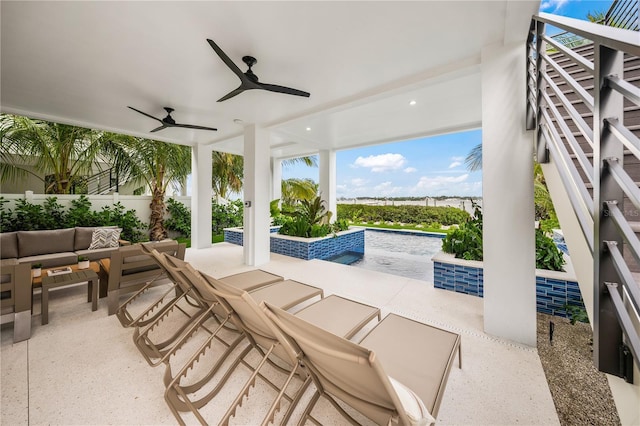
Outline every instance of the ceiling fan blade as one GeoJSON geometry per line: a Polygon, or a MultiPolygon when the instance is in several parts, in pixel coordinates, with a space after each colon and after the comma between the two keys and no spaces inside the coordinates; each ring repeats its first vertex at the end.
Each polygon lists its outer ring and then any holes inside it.
{"type": "Polygon", "coordinates": [[[193,125],[181,124],[175,124],[174,127],[178,127],[185,128],[201,130],[206,130],[217,131],[217,128],[208,127],[202,126],[193,125]]]}
{"type": "Polygon", "coordinates": [[[213,49],[227,66],[243,81],[248,78],[244,74],[238,67],[213,40],[207,39],[208,42],[213,49]]]}
{"type": "Polygon", "coordinates": [[[221,102],[236,96],[246,90],[241,86],[236,89],[219,99],[217,102],[221,102]]]}
{"type": "Polygon", "coordinates": [[[153,119],[162,123],[162,120],[155,117],[149,114],[139,110],[130,106],[127,107],[141,114],[153,119]]]}
{"type": "Polygon", "coordinates": [[[172,127],[173,126],[168,126],[164,124],[163,125],[156,128],[150,131],[151,132],[156,132],[164,129],[168,127],[172,127]]]}
{"type": "Polygon", "coordinates": [[[277,85],[258,83],[259,86],[264,89],[270,91],[287,94],[305,97],[309,97],[310,93],[295,89],[287,87],[277,85]]]}

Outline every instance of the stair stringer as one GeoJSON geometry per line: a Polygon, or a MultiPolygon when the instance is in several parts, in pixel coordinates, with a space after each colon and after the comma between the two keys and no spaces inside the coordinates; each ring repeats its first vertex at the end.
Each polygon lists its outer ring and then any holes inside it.
{"type": "MultiPolygon", "coordinates": [[[[594,322],[594,263],[592,250],[582,232],[580,225],[558,171],[552,158],[549,162],[541,165],[544,176],[567,246],[588,316],[592,327],[594,322]]],[[[589,225],[589,229],[593,230],[593,221],[589,225]]]]}

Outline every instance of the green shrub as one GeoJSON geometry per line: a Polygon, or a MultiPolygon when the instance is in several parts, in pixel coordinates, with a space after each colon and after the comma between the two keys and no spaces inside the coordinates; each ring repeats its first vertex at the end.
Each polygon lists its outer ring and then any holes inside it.
{"type": "Polygon", "coordinates": [[[116,226],[122,229],[121,238],[134,243],[141,241],[149,237],[140,230],[145,229],[149,227],[139,220],[134,209],[125,211],[125,207],[119,202],[111,206],[104,206],[101,211],[96,213],[95,217],[97,218],[97,226],[116,226]]]}
{"type": "Polygon", "coordinates": [[[96,212],[91,211],[91,202],[85,195],[81,195],[79,198],[71,201],[71,206],[67,211],[65,218],[65,227],[88,226],[96,226],[99,224],[96,212]]]}
{"type": "Polygon", "coordinates": [[[164,221],[164,225],[167,230],[171,230],[180,233],[180,235],[185,237],[190,238],[191,234],[191,211],[182,203],[170,197],[167,201],[167,212],[171,216],[164,221]]]}
{"type": "Polygon", "coordinates": [[[55,197],[48,197],[42,205],[33,204],[23,199],[16,200],[16,207],[14,211],[4,209],[5,199],[0,200],[0,222],[2,226],[1,232],[24,230],[58,229],[79,226],[107,226],[114,225],[123,229],[122,238],[132,242],[141,241],[143,234],[141,230],[146,229],[146,225],[138,219],[135,210],[126,211],[123,205],[118,203],[113,206],[103,207],[102,211],[96,212],[90,210],[91,204],[86,196],[82,196],[76,200],[73,200],[69,209],[65,212],[55,197]]]}
{"type": "Polygon", "coordinates": [[[212,230],[213,234],[221,234],[224,228],[243,226],[243,200],[235,200],[225,204],[219,204],[213,201],[212,206],[212,230]]]}
{"type": "Polygon", "coordinates": [[[339,219],[333,224],[328,223],[331,215],[326,209],[324,201],[318,196],[311,200],[301,200],[293,212],[288,211],[286,215],[282,215],[282,225],[278,234],[308,238],[324,237],[331,233],[347,230],[349,226],[347,219],[339,219]]]}
{"type": "Polygon", "coordinates": [[[461,258],[468,260],[483,261],[483,232],[482,228],[483,226],[481,210],[477,204],[473,203],[474,209],[474,216],[464,223],[457,229],[448,234],[443,240],[442,245],[443,252],[454,254],[456,258],[461,258]]]}

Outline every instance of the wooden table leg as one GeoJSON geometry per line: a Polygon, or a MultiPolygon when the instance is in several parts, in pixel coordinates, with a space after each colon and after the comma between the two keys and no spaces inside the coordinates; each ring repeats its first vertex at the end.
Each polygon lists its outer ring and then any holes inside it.
{"type": "Polygon", "coordinates": [[[43,325],[48,324],[48,288],[43,285],[42,287],[41,294],[41,324],[43,325]]]}
{"type": "Polygon", "coordinates": [[[89,282],[89,287],[91,290],[92,311],[96,311],[97,309],[98,295],[99,284],[99,280],[100,279],[96,278],[95,279],[91,279],[89,282]]]}

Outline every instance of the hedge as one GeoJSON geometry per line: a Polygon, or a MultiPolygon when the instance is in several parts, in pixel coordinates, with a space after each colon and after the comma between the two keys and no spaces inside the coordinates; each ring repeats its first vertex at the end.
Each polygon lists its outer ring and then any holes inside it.
{"type": "Polygon", "coordinates": [[[409,205],[387,206],[376,206],[357,204],[337,204],[337,215],[338,219],[343,219],[361,223],[366,222],[387,222],[398,223],[427,224],[438,223],[444,225],[460,224],[466,222],[470,216],[466,211],[453,207],[441,207],[409,205]]]}

